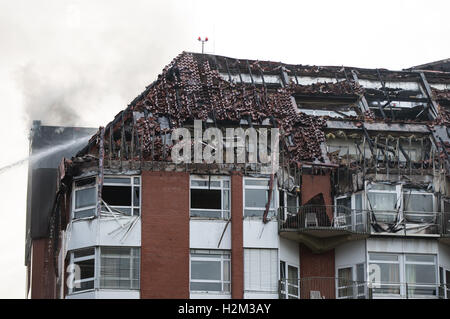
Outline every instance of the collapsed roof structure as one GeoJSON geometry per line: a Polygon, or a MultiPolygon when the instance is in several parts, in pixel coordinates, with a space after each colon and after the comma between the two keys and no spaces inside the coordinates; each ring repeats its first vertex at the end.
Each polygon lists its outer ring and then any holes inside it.
{"type": "MultiPolygon", "coordinates": [[[[170,133],[174,128],[192,125],[194,119],[200,119],[208,125],[215,126],[223,124],[277,127],[281,130],[282,149],[286,151],[286,157],[291,164],[336,164],[324,146],[326,134],[336,130],[355,132],[372,154],[389,152],[394,157],[409,157],[403,144],[397,141],[401,134],[415,134],[411,144],[426,136],[426,142],[431,142],[437,159],[442,159],[448,167],[449,138],[447,127],[450,120],[450,72],[421,70],[392,71],[384,69],[367,69],[346,67],[290,65],[276,62],[235,59],[219,56],[183,52],[170,63],[150,86],[136,98],[105,127],[103,144],[106,164],[121,163],[132,161],[170,162],[170,133]],[[374,135],[374,131],[385,131],[395,134],[378,141],[374,135]]],[[[77,156],[98,155],[101,134],[100,130],[77,156]]],[[[430,166],[431,162],[430,152],[418,159],[420,167],[430,166]]],[[[364,148],[359,148],[359,161],[363,156],[364,148]]],[[[416,169],[419,164],[409,164],[416,169]]]]}

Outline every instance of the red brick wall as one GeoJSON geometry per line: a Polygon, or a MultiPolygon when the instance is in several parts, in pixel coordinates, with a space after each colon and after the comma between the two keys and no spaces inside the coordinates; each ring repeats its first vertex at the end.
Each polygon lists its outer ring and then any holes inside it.
{"type": "Polygon", "coordinates": [[[235,174],[231,176],[231,192],[232,190],[231,199],[232,199],[231,206],[231,214],[232,218],[231,227],[231,244],[232,248],[231,259],[231,275],[232,299],[243,299],[244,283],[244,272],[243,239],[243,180],[242,175],[235,174]]]}
{"type": "MultiPolygon", "coordinates": [[[[301,298],[309,298],[309,290],[316,290],[321,291],[321,294],[327,298],[334,298],[335,294],[335,281],[331,279],[321,279],[307,280],[308,277],[335,277],[335,254],[334,249],[323,253],[317,254],[313,253],[310,249],[303,245],[300,245],[300,278],[302,278],[303,287],[301,290],[301,298]]],[[[332,205],[333,201],[331,195],[331,185],[330,175],[302,175],[302,204],[304,204],[321,192],[324,197],[325,205],[332,205]]],[[[327,209],[327,215],[332,218],[332,209],[327,209]]]]}
{"type": "Polygon", "coordinates": [[[320,291],[322,296],[324,296],[328,299],[335,297],[335,279],[331,279],[335,277],[335,254],[334,249],[320,254],[315,254],[304,245],[300,245],[300,278],[302,279],[301,286],[301,298],[309,298],[309,291],[312,290],[320,291]],[[308,280],[312,277],[327,277],[323,279],[314,279],[308,280]]]}
{"type": "Polygon", "coordinates": [[[142,171],[142,229],[141,252],[141,298],[189,298],[189,178],[189,174],[184,172],[162,172],[142,171]]]}
{"type": "Polygon", "coordinates": [[[55,298],[55,274],[53,265],[53,253],[48,251],[49,239],[45,238],[40,239],[34,239],[32,242],[32,249],[30,278],[31,286],[31,299],[51,299],[55,298]]]}

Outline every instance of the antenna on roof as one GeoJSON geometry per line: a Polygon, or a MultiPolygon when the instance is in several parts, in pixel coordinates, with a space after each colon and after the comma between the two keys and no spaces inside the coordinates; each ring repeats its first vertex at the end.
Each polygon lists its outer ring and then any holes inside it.
{"type": "Polygon", "coordinates": [[[204,43],[208,41],[208,37],[205,37],[203,40],[199,35],[198,40],[199,41],[203,42],[202,43],[202,54],[204,54],[204,43]]]}

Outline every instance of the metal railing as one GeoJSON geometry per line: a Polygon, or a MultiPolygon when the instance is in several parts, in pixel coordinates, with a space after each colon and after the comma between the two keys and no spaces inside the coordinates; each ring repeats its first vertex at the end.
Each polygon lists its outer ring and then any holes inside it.
{"type": "Polygon", "coordinates": [[[310,277],[299,279],[283,279],[279,280],[279,299],[381,299],[385,298],[394,299],[450,299],[450,286],[445,284],[438,284],[434,283],[426,284],[401,283],[381,282],[355,281],[336,277],[310,277]]]}
{"type": "Polygon", "coordinates": [[[350,209],[344,206],[336,205],[307,205],[295,207],[291,206],[285,207],[280,207],[278,211],[279,227],[280,231],[315,229],[325,229],[344,230],[356,233],[369,234],[383,234],[402,235],[406,236],[413,235],[450,235],[450,212],[420,212],[406,211],[400,212],[396,211],[380,210],[358,210],[350,209]]]}
{"type": "Polygon", "coordinates": [[[365,233],[369,230],[368,225],[367,212],[359,210],[352,210],[340,205],[305,205],[307,206],[291,207],[279,207],[279,226],[280,230],[305,229],[331,229],[351,231],[361,233],[365,233]]]}

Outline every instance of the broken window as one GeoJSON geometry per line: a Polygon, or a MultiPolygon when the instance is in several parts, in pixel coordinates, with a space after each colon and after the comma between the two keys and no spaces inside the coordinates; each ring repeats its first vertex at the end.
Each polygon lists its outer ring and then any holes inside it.
{"type": "Polygon", "coordinates": [[[73,219],[84,218],[95,216],[96,210],[97,200],[97,196],[96,177],[91,177],[89,178],[80,179],[74,181],[74,187],[73,214],[73,219]]]}
{"type": "Polygon", "coordinates": [[[100,247],[101,264],[100,273],[100,288],[117,289],[139,289],[140,275],[140,248],[124,247],[100,247]]]}
{"type": "Polygon", "coordinates": [[[89,248],[73,251],[71,254],[71,264],[74,265],[73,270],[73,280],[72,285],[69,285],[70,292],[77,292],[89,290],[94,289],[95,271],[95,248],[89,248]]]}
{"type": "Polygon", "coordinates": [[[128,177],[116,176],[114,177],[105,177],[102,190],[102,200],[106,203],[107,207],[103,208],[103,211],[109,211],[116,212],[131,216],[132,215],[140,215],[140,177],[128,177]]]}
{"type": "Polygon", "coordinates": [[[400,208],[399,195],[399,190],[402,185],[394,185],[378,183],[369,184],[367,188],[368,192],[367,196],[368,200],[368,209],[374,212],[377,221],[380,222],[391,223],[395,221],[398,212],[400,208]]]}
{"type": "Polygon", "coordinates": [[[192,176],[190,183],[190,217],[217,218],[221,218],[228,219],[230,215],[230,181],[228,177],[210,176],[203,177],[199,176],[192,176]]]}
{"type": "Polygon", "coordinates": [[[435,216],[434,211],[434,207],[433,203],[434,199],[434,195],[431,193],[422,192],[415,190],[405,188],[403,195],[403,201],[404,203],[403,208],[407,221],[417,223],[432,223],[435,216]]]}
{"type": "Polygon", "coordinates": [[[244,184],[245,182],[244,203],[244,217],[263,217],[269,197],[269,193],[271,193],[271,198],[268,216],[269,217],[275,216],[275,204],[276,196],[275,187],[276,183],[274,181],[272,193],[269,190],[269,179],[257,178],[246,178],[244,184]]]}
{"type": "Polygon", "coordinates": [[[215,292],[230,293],[231,289],[231,255],[229,251],[217,250],[191,250],[190,261],[190,292],[215,292]]]}

